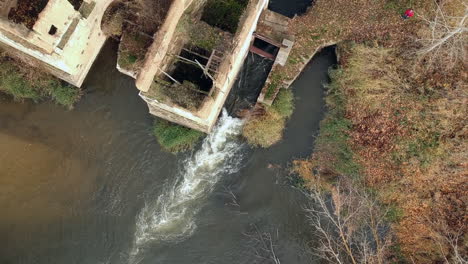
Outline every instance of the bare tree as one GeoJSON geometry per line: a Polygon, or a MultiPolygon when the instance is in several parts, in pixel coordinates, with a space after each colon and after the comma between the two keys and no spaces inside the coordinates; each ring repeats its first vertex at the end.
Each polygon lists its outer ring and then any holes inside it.
{"type": "Polygon", "coordinates": [[[468,7],[467,3],[462,4],[464,8],[461,15],[459,16],[452,15],[436,2],[435,1],[436,10],[435,8],[433,18],[429,18],[422,15],[421,19],[428,25],[428,29],[422,31],[422,38],[418,40],[422,43],[422,47],[418,52],[418,54],[427,59],[427,65],[432,66],[436,64],[443,65],[444,67],[451,68],[459,62],[466,62],[467,35],[468,7]]]}
{"type": "Polygon", "coordinates": [[[468,264],[468,246],[463,243],[464,236],[466,236],[465,232],[466,230],[466,225],[462,225],[458,230],[451,229],[445,220],[440,218],[435,219],[425,218],[425,220],[429,225],[431,227],[429,236],[436,246],[439,254],[443,257],[444,263],[451,264],[468,264]]]}
{"type": "Polygon", "coordinates": [[[311,206],[306,209],[310,222],[316,231],[318,245],[314,250],[313,254],[332,263],[384,263],[386,254],[390,241],[389,236],[385,230],[384,218],[384,214],[375,200],[371,199],[366,193],[360,191],[349,182],[340,180],[333,189],[331,194],[325,192],[318,188],[312,190],[310,195],[312,202],[311,206]]]}
{"type": "Polygon", "coordinates": [[[230,187],[224,187],[225,192],[229,197],[230,195],[231,201],[232,202],[228,203],[228,204],[235,207],[239,208],[240,206],[239,202],[238,201],[237,197],[233,192],[230,187]]]}
{"type": "Polygon", "coordinates": [[[265,261],[268,261],[275,264],[279,264],[281,263],[276,253],[276,249],[277,245],[275,243],[279,238],[279,234],[277,228],[274,236],[269,232],[262,232],[258,229],[257,225],[253,225],[254,229],[252,232],[246,233],[244,235],[250,238],[250,242],[252,243],[252,248],[256,257],[265,261]]]}

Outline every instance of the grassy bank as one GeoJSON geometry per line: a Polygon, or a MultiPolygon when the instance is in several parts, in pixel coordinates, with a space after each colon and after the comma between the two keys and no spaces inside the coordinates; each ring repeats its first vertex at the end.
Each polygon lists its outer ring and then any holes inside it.
{"type": "Polygon", "coordinates": [[[174,153],[188,150],[194,147],[200,140],[204,134],[201,132],[182,126],[160,119],[155,121],[153,129],[153,133],[157,140],[164,150],[174,153]]]}
{"type": "Polygon", "coordinates": [[[20,101],[26,99],[30,99],[36,102],[48,99],[51,99],[58,104],[68,108],[72,108],[74,103],[78,101],[80,97],[80,92],[79,88],[73,87],[50,75],[30,67],[25,67],[2,52],[0,55],[0,91],[10,95],[16,100],[20,101]]]}
{"type": "MultiPolygon", "coordinates": [[[[413,20],[403,21],[400,11],[410,4],[410,0],[398,1],[387,1],[383,0],[369,1],[359,1],[337,0],[330,1],[322,0],[316,0],[306,14],[294,18],[289,25],[289,33],[295,37],[295,43],[285,66],[275,65],[266,84],[266,98],[270,99],[278,90],[286,87],[302,70],[319,49],[330,43],[338,43],[342,41],[371,42],[380,43],[385,46],[396,45],[410,41],[411,37],[406,33],[416,31],[413,20]]],[[[412,1],[413,8],[422,6],[429,0],[412,1]]],[[[274,122],[274,117],[265,113],[263,118],[274,122]]],[[[267,147],[279,140],[275,140],[268,144],[262,146],[267,147]]],[[[260,117],[247,122],[256,122],[260,117]]],[[[283,130],[286,123],[281,123],[283,130]]],[[[244,134],[248,140],[250,135],[244,134]]]]}
{"type": "Polygon", "coordinates": [[[321,124],[321,128],[311,160],[295,161],[295,169],[311,187],[321,183],[331,185],[341,177],[352,178],[357,184],[371,192],[388,208],[388,220],[391,224],[396,240],[393,251],[387,254],[388,260],[419,263],[437,263],[446,260],[457,264],[456,254],[467,254],[466,247],[460,246],[466,243],[466,172],[464,164],[468,146],[465,136],[467,105],[462,95],[465,91],[462,77],[461,68],[455,68],[447,71],[443,81],[433,78],[435,73],[424,71],[423,67],[407,67],[412,58],[397,48],[386,48],[378,45],[348,44],[341,45],[342,54],[341,67],[331,74],[332,82],[327,91],[326,102],[329,110],[321,124]]]}
{"type": "MultiPolygon", "coordinates": [[[[466,136],[467,113],[466,94],[466,44],[466,33],[451,34],[450,30],[458,27],[466,9],[460,0],[449,0],[436,2],[427,0],[407,1],[375,1],[317,0],[307,14],[293,19],[290,30],[295,36],[295,42],[286,66],[274,66],[267,86],[269,94],[288,85],[301,71],[318,49],[329,43],[339,43],[340,67],[331,73],[332,82],[327,88],[326,102],[328,109],[315,144],[314,153],[311,159],[296,161],[294,169],[305,181],[304,186],[314,191],[318,185],[336,194],[337,185],[345,179],[367,196],[375,197],[385,214],[387,225],[392,226],[387,235],[391,240],[383,253],[386,263],[463,263],[460,256],[468,256],[466,211],[468,198],[466,168],[467,145],[466,136]],[[430,38],[445,39],[446,35],[453,39],[432,50],[430,38]],[[416,17],[408,20],[401,19],[402,12],[411,6],[416,12],[416,17]],[[439,19],[437,23],[427,23],[439,19]]],[[[279,141],[286,121],[268,107],[259,107],[244,127],[244,135],[251,144],[267,147],[279,141]]],[[[383,263],[374,259],[368,263],[383,263]]]]}
{"type": "Polygon", "coordinates": [[[257,109],[249,121],[243,128],[243,136],[247,139],[248,143],[255,146],[266,147],[270,146],[280,141],[282,137],[285,124],[287,119],[292,115],[294,108],[294,100],[292,91],[288,89],[282,89],[279,93],[276,100],[274,102],[271,107],[266,107],[259,109],[257,109]]]}

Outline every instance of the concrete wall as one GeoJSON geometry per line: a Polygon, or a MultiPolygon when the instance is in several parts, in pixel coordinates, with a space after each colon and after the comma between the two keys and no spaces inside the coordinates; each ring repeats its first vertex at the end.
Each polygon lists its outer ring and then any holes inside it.
{"type": "Polygon", "coordinates": [[[93,10],[87,19],[82,17],[80,13],[74,10],[71,4],[66,0],[50,0],[47,6],[39,16],[39,19],[34,26],[32,31],[25,30],[24,26],[18,25],[6,20],[0,20],[0,43],[4,46],[10,47],[10,53],[21,59],[25,59],[30,62],[34,61],[44,70],[76,86],[81,86],[91,67],[105,42],[107,38],[101,30],[101,21],[105,11],[111,3],[117,0],[97,0],[93,10]],[[57,33],[53,35],[49,35],[50,25],[57,26],[57,33]],[[59,48],[57,45],[63,40],[64,45],[59,48]],[[67,29],[69,34],[68,36],[64,36],[67,29]]]}
{"type": "MultiPolygon", "coordinates": [[[[245,14],[233,41],[233,48],[225,57],[221,65],[214,85],[217,90],[215,98],[208,97],[199,111],[193,112],[175,105],[168,105],[153,98],[149,98],[140,92],[140,95],[148,104],[151,114],[161,117],[175,123],[208,133],[209,133],[215,124],[221,111],[225,101],[243,65],[245,58],[249,51],[250,44],[260,16],[263,10],[267,8],[268,4],[268,0],[251,0],[248,6],[245,14]]],[[[157,56],[162,56],[155,61],[159,64],[154,65],[151,73],[155,73],[151,76],[146,76],[144,80],[141,75],[139,83],[137,79],[137,85],[145,85],[139,88],[149,89],[154,77],[167,50],[166,46],[164,54],[161,53],[157,56]]],[[[167,42],[170,43],[170,38],[167,42]]]]}
{"type": "Polygon", "coordinates": [[[33,27],[33,31],[36,33],[31,41],[36,41],[40,40],[46,43],[51,47],[55,47],[58,43],[68,27],[72,21],[74,17],[78,16],[78,12],[74,10],[73,6],[66,0],[49,0],[48,4],[44,9],[39,15],[38,20],[33,27]],[[49,29],[50,31],[52,25],[57,28],[57,32],[53,35],[49,34],[49,29]]]}
{"type": "Polygon", "coordinates": [[[173,38],[176,27],[186,8],[192,4],[193,0],[174,0],[169,10],[165,21],[154,37],[154,40],[146,55],[144,63],[137,77],[136,84],[137,88],[142,91],[147,92],[151,86],[155,75],[159,73],[159,70],[173,38]]]}
{"type": "Polygon", "coordinates": [[[268,6],[269,0],[251,0],[248,7],[247,12],[244,23],[240,26],[241,30],[236,35],[234,42],[236,45],[230,57],[224,61],[220,68],[221,68],[220,72],[225,74],[218,75],[217,84],[220,84],[221,90],[209,112],[209,115],[206,120],[209,127],[209,132],[213,128],[223,107],[227,97],[244,63],[245,58],[248,54],[253,35],[261,14],[268,6]],[[226,67],[230,67],[228,71],[222,69],[226,67]]]}

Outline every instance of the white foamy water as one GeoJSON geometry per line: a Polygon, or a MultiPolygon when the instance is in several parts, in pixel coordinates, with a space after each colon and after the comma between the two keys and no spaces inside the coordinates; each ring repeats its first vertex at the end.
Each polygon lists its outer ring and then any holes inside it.
{"type": "Polygon", "coordinates": [[[155,201],[147,203],[138,216],[133,254],[137,253],[139,248],[149,242],[159,240],[169,240],[180,239],[190,235],[196,227],[194,216],[203,206],[204,199],[211,191],[221,176],[236,172],[240,169],[241,155],[241,143],[236,138],[240,134],[243,122],[239,119],[228,116],[227,112],[223,109],[223,113],[212,133],[204,139],[201,149],[186,159],[183,163],[183,168],[172,186],[165,189],[155,201]]]}

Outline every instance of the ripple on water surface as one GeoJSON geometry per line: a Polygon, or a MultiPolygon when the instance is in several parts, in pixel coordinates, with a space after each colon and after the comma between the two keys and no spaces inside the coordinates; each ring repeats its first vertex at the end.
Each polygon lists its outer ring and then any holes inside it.
{"type": "Polygon", "coordinates": [[[135,244],[132,255],[136,255],[141,247],[150,242],[179,240],[190,235],[196,227],[194,216],[201,208],[204,199],[210,192],[221,176],[238,172],[242,160],[241,153],[242,145],[237,137],[241,133],[242,120],[228,116],[224,110],[223,114],[213,132],[204,139],[201,149],[183,161],[183,168],[174,182],[168,184],[162,193],[153,202],[148,200],[138,217],[135,238],[135,244]]]}

